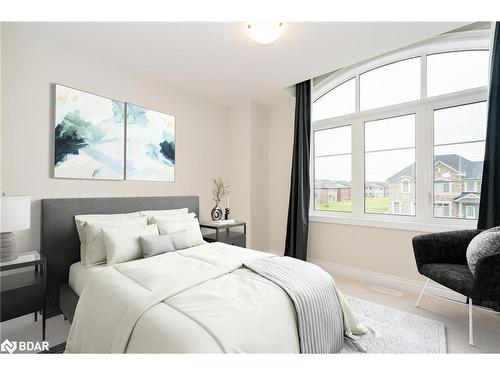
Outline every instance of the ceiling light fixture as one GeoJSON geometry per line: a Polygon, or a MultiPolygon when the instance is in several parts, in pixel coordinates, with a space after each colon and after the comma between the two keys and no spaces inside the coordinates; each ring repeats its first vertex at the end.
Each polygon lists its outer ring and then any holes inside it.
{"type": "Polygon", "coordinates": [[[283,23],[249,23],[246,30],[249,37],[251,39],[257,43],[263,45],[267,45],[272,43],[278,39],[281,35],[283,31],[283,23]]]}

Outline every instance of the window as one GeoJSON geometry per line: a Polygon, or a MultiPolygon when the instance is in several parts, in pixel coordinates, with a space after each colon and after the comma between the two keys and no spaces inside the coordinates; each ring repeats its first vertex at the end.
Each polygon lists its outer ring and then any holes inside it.
{"type": "Polygon", "coordinates": [[[314,206],[316,210],[338,211],[351,212],[351,126],[342,126],[323,130],[315,130],[314,137],[315,165],[314,169],[315,175],[314,181],[315,199],[314,206]]]}
{"type": "Polygon", "coordinates": [[[389,195],[382,197],[375,197],[365,194],[365,212],[368,213],[412,215],[412,203],[415,199],[415,118],[415,114],[365,122],[365,187],[375,183],[387,186],[389,195]],[[398,202],[397,210],[392,202],[398,202]]]}
{"type": "Polygon", "coordinates": [[[450,217],[451,215],[450,216],[451,211],[450,210],[450,204],[448,203],[435,203],[434,208],[435,206],[435,215],[441,217],[450,217]]]}
{"type": "Polygon", "coordinates": [[[386,65],[367,72],[360,75],[360,102],[361,110],[365,110],[410,101],[420,99],[420,58],[413,58],[386,65]]]}
{"type": "Polygon", "coordinates": [[[408,180],[406,180],[401,182],[401,189],[402,193],[409,193],[410,191],[410,181],[408,180]]]}
{"type": "Polygon", "coordinates": [[[434,96],[487,85],[488,81],[489,51],[460,51],[458,52],[451,52],[428,55],[427,60],[427,88],[428,96],[434,96]]]}
{"type": "MultiPolygon", "coordinates": [[[[434,200],[441,201],[445,198],[440,194],[447,193],[449,202],[459,207],[468,204],[479,204],[480,194],[475,192],[476,182],[480,182],[482,178],[486,129],[486,102],[475,103],[434,110],[434,179],[435,189],[434,200]],[[446,185],[453,185],[458,188],[452,191],[443,189],[442,179],[451,180],[446,185]],[[476,194],[467,194],[471,192],[476,194]]],[[[468,214],[463,210],[457,209],[452,218],[464,218],[461,212],[465,212],[466,219],[476,219],[476,217],[468,214]]],[[[434,212],[436,217],[440,217],[439,213],[434,212]]]]}
{"type": "Polygon", "coordinates": [[[465,218],[468,219],[477,219],[476,212],[476,206],[474,205],[467,205],[466,207],[466,211],[465,218]]]}
{"type": "Polygon", "coordinates": [[[335,197],[333,191],[328,191],[328,203],[333,203],[335,201],[335,197]]]}
{"type": "Polygon", "coordinates": [[[488,81],[490,30],[474,30],[441,35],[429,41],[339,70],[318,82],[313,88],[313,130],[311,185],[315,189],[311,194],[311,220],[427,231],[473,228],[478,215],[485,141],[487,85],[488,81]]]}
{"type": "Polygon", "coordinates": [[[445,194],[450,192],[450,183],[448,182],[435,182],[434,187],[435,185],[435,194],[445,194]]]}
{"type": "Polygon", "coordinates": [[[480,190],[476,190],[477,183],[475,182],[477,181],[466,181],[464,185],[464,191],[469,192],[476,192],[480,190]]]}
{"type": "Polygon", "coordinates": [[[355,112],[355,80],[354,78],[334,88],[319,98],[314,101],[312,116],[313,121],[347,114],[355,112]]]}

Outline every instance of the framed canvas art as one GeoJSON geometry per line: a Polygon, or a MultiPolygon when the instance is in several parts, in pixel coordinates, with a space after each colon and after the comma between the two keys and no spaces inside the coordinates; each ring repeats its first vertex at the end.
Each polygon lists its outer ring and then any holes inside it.
{"type": "Polygon", "coordinates": [[[124,147],[125,119],[125,105],[121,102],[61,85],[55,85],[55,164],[54,177],[59,178],[92,179],[111,180],[124,180],[124,147]]]}
{"type": "Polygon", "coordinates": [[[127,128],[126,159],[126,180],[161,181],[175,181],[175,117],[171,115],[166,114],[147,109],[127,102],[126,107],[127,128]]]}

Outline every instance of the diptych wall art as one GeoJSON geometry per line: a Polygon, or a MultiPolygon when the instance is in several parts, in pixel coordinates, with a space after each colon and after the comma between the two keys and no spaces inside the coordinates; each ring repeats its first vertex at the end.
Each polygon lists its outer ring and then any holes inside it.
{"type": "Polygon", "coordinates": [[[55,104],[55,177],[64,178],[99,179],[114,179],[119,180],[123,179],[124,169],[124,146],[125,112],[124,103],[56,84],[55,104]]]}
{"type": "Polygon", "coordinates": [[[60,85],[56,85],[55,94],[55,163],[54,177],[59,178],[126,180],[175,181],[175,117],[131,104],[121,102],[60,85]]]}
{"type": "Polygon", "coordinates": [[[126,156],[127,163],[126,168],[126,180],[134,180],[175,181],[175,117],[170,115],[164,114],[135,105],[127,103],[127,133],[126,156]]]}

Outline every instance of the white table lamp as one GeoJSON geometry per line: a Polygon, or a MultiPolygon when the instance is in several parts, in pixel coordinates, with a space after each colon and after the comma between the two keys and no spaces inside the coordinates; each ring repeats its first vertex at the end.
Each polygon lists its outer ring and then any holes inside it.
{"type": "Polygon", "coordinates": [[[1,200],[0,243],[0,262],[3,262],[17,259],[18,255],[18,251],[15,240],[14,232],[30,228],[30,216],[31,196],[8,196],[2,195],[1,200]]]}

